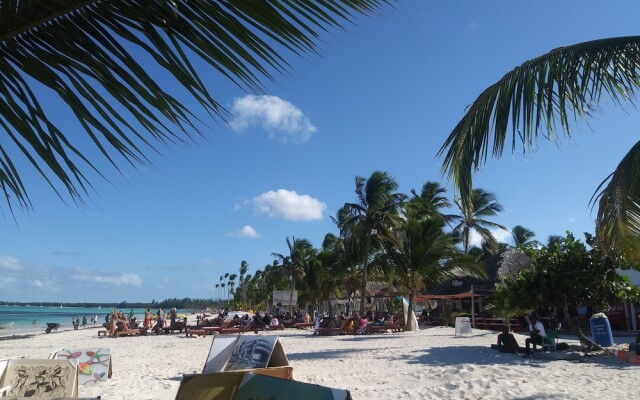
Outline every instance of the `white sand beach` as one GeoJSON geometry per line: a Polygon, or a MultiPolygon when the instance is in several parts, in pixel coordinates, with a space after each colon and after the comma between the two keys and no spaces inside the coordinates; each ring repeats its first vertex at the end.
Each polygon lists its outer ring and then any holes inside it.
{"type": "MultiPolygon", "coordinates": [[[[360,336],[314,336],[311,331],[292,330],[278,331],[296,380],[351,390],[353,399],[585,399],[589,398],[628,399],[637,398],[640,366],[622,363],[608,356],[587,357],[584,361],[554,361],[538,359],[526,359],[514,354],[503,354],[489,348],[496,338],[496,332],[475,330],[471,335],[455,338],[453,328],[435,327],[414,332],[388,333],[360,336]]],[[[33,337],[0,341],[0,358],[22,355],[32,358],[46,358],[50,352],[58,348],[110,348],[113,361],[113,377],[101,385],[80,388],[79,396],[101,396],[106,400],[129,399],[173,399],[177,392],[181,377],[185,373],[201,372],[213,337],[186,338],[184,334],[114,338],[97,336],[97,328],[37,335],[33,337]]],[[[630,342],[632,338],[616,338],[618,342],[630,342]]],[[[524,345],[524,336],[516,335],[520,344],[524,345]]],[[[576,344],[576,340],[560,340],[576,344]]]]}

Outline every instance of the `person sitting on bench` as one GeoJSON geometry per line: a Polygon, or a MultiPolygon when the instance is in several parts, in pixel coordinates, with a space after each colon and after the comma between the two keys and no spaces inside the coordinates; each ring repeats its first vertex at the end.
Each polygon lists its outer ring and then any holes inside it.
{"type": "Polygon", "coordinates": [[[543,339],[546,335],[544,326],[538,319],[534,312],[529,317],[529,322],[530,338],[525,339],[525,345],[526,349],[524,357],[530,356],[534,357],[533,353],[536,349],[536,345],[542,345],[543,339]],[[530,348],[531,344],[533,347],[533,352],[530,348]]]}

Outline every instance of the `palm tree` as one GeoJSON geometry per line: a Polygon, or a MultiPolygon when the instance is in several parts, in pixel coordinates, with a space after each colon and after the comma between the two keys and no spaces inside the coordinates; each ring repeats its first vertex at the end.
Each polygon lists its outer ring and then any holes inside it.
{"type": "Polygon", "coordinates": [[[226,287],[226,283],[221,283],[221,287],[223,294],[224,297],[223,300],[226,300],[226,293],[224,289],[226,287]]]}
{"type": "Polygon", "coordinates": [[[375,245],[375,240],[381,237],[397,223],[399,206],[406,197],[403,193],[392,193],[398,189],[397,181],[386,172],[376,171],[367,179],[358,175],[355,180],[357,203],[345,203],[344,208],[349,215],[338,227],[343,235],[348,232],[354,234],[358,239],[358,243],[362,245],[361,249],[362,265],[362,276],[360,310],[360,315],[364,315],[368,267],[372,249],[375,245]]]}
{"type": "Polygon", "coordinates": [[[295,291],[296,280],[302,277],[305,271],[304,268],[305,264],[310,256],[313,248],[310,242],[305,239],[296,239],[294,236],[292,240],[287,237],[286,241],[289,252],[289,254],[285,255],[278,253],[271,253],[281,263],[280,268],[282,270],[284,275],[289,282],[290,290],[290,299],[289,303],[291,310],[292,315],[293,313],[293,294],[295,291]]]}
{"type": "Polygon", "coordinates": [[[217,294],[219,293],[219,290],[220,284],[218,283],[215,285],[217,294]]]}
{"type": "MultiPolygon", "coordinates": [[[[220,277],[220,287],[221,289],[222,290],[222,286],[223,288],[222,284],[224,277],[222,274],[220,277]]],[[[222,291],[221,291],[220,296],[221,301],[222,299],[222,295],[223,295],[222,291]]]]}
{"type": "Polygon", "coordinates": [[[536,240],[530,240],[535,236],[534,232],[520,225],[516,225],[511,232],[513,241],[515,247],[529,248],[533,247],[537,247],[541,244],[536,240]]]}
{"type": "MultiPolygon", "coordinates": [[[[587,118],[600,102],[610,100],[617,104],[627,101],[633,102],[640,83],[640,36],[596,40],[557,48],[544,55],[528,61],[517,67],[481,93],[452,132],[439,151],[439,155],[445,155],[443,169],[455,183],[463,198],[467,198],[472,190],[472,170],[478,170],[487,159],[489,146],[493,149],[492,156],[498,159],[503,153],[508,132],[511,128],[512,153],[520,140],[525,153],[537,147],[537,140],[540,135],[550,140],[558,140],[557,121],[564,136],[570,136],[569,121],[572,117],[587,118]]],[[[640,258],[640,174],[637,167],[640,163],[640,142],[636,142],[616,168],[599,186],[591,199],[592,207],[598,202],[598,212],[596,222],[596,235],[609,253],[636,260],[640,258]]]]}
{"type": "MultiPolygon", "coordinates": [[[[376,262],[384,269],[389,269],[395,281],[400,283],[409,290],[409,300],[408,311],[412,312],[414,305],[414,296],[421,290],[450,280],[455,277],[471,276],[480,277],[486,275],[483,266],[475,261],[474,257],[465,254],[461,254],[452,235],[444,232],[445,220],[437,215],[417,220],[410,212],[403,221],[401,225],[390,231],[385,238],[385,250],[376,262]]],[[[417,326],[413,325],[413,318],[407,318],[405,330],[416,330],[417,326]]]]}
{"type": "Polygon", "coordinates": [[[230,274],[229,277],[229,290],[230,298],[233,298],[234,294],[235,280],[238,276],[237,274],[230,274]]]}
{"type": "Polygon", "coordinates": [[[502,205],[498,202],[493,194],[480,189],[472,189],[468,203],[459,197],[455,198],[454,202],[462,214],[451,217],[457,224],[452,230],[462,238],[464,252],[467,253],[469,249],[469,241],[471,231],[475,230],[490,247],[497,248],[498,244],[491,233],[490,228],[498,228],[506,230],[504,226],[490,221],[485,218],[489,217],[493,217],[503,210],[502,205]]]}
{"type": "Polygon", "coordinates": [[[146,150],[155,150],[154,142],[170,143],[190,141],[192,134],[201,128],[196,112],[187,106],[189,98],[199,103],[205,112],[220,120],[228,119],[228,112],[212,97],[199,74],[215,71],[223,78],[249,91],[262,91],[264,81],[274,81],[274,73],[282,73],[290,67],[284,55],[315,53],[320,32],[352,22],[357,14],[371,14],[388,1],[382,0],[344,0],[329,2],[290,1],[234,2],[205,0],[133,1],[28,0],[17,2],[3,2],[0,8],[0,103],[0,114],[6,141],[14,143],[19,150],[13,154],[3,152],[0,158],[0,185],[10,209],[16,204],[27,209],[31,207],[22,176],[24,171],[14,169],[16,159],[24,155],[58,194],[60,185],[77,201],[92,187],[85,173],[95,169],[96,161],[88,159],[76,145],[85,141],[79,134],[80,129],[114,167],[120,157],[130,162],[146,162],[146,150]],[[52,93],[73,112],[77,128],[65,132],[42,102],[52,93]],[[174,80],[155,81],[147,71],[155,69],[172,76],[174,80]],[[212,68],[197,70],[189,58],[198,57],[212,68]],[[183,85],[185,95],[175,99],[175,84],[183,85]],[[31,83],[39,82],[43,88],[39,88],[31,83]]]}
{"type": "Polygon", "coordinates": [[[565,241],[565,238],[561,236],[557,235],[549,235],[547,239],[547,243],[545,247],[548,249],[552,250],[558,248],[556,249],[561,249],[565,241]]]}
{"type": "Polygon", "coordinates": [[[247,273],[248,269],[248,263],[244,260],[242,260],[241,263],[239,271],[240,275],[239,280],[239,285],[241,288],[242,296],[242,300],[246,307],[246,289],[245,274],[247,273]]]}
{"type": "Polygon", "coordinates": [[[428,181],[423,184],[420,194],[417,193],[415,189],[410,190],[413,196],[409,202],[409,207],[413,209],[413,212],[422,217],[422,216],[441,215],[448,223],[454,216],[442,214],[442,210],[451,207],[451,203],[444,195],[447,191],[438,182],[428,181]]]}

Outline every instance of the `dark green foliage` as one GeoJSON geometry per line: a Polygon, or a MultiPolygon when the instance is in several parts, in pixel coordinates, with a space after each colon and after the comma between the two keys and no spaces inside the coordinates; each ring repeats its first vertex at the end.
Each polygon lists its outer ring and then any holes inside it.
{"type": "Polygon", "coordinates": [[[585,234],[588,247],[580,241],[575,239],[571,233],[567,232],[567,236],[561,243],[555,242],[553,246],[540,249],[523,249],[532,262],[531,267],[523,269],[516,279],[507,279],[496,287],[494,305],[498,310],[533,309],[556,306],[565,313],[565,322],[570,323],[567,311],[581,305],[589,306],[596,310],[604,310],[609,306],[629,299],[640,300],[640,292],[637,287],[631,285],[628,278],[619,274],[615,268],[626,267],[625,261],[620,258],[615,258],[605,255],[596,239],[589,234],[585,234]]]}

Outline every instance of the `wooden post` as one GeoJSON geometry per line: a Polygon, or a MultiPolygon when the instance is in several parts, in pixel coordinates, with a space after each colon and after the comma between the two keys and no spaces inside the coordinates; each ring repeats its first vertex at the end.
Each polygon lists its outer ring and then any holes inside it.
{"type": "Polygon", "coordinates": [[[471,315],[472,327],[475,328],[476,328],[475,309],[474,287],[474,285],[471,285],[471,315]]]}

